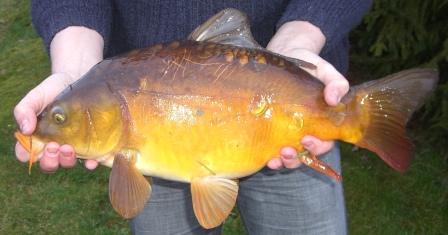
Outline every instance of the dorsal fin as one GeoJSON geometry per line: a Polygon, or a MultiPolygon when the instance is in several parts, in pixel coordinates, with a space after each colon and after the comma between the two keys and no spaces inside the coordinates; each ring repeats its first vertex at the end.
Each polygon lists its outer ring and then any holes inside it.
{"type": "Polygon", "coordinates": [[[196,41],[206,41],[249,48],[259,49],[263,49],[254,39],[250,30],[250,25],[246,14],[236,9],[228,8],[221,11],[209,19],[204,23],[198,27],[189,35],[188,39],[196,41]]]}
{"type": "Polygon", "coordinates": [[[251,33],[249,21],[245,13],[233,8],[228,8],[221,11],[207,20],[207,21],[198,27],[189,35],[188,39],[196,41],[206,41],[254,49],[258,49],[281,57],[293,63],[297,66],[312,69],[316,69],[315,65],[308,62],[274,53],[265,49],[256,42],[251,33]]]}

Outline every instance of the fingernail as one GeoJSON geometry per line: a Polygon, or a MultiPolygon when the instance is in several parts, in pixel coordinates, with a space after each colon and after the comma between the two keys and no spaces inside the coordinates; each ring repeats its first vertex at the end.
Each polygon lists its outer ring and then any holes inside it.
{"type": "Polygon", "coordinates": [[[29,128],[29,121],[26,119],[25,119],[21,122],[20,127],[21,132],[27,132],[29,128]]]}
{"type": "Polygon", "coordinates": [[[63,152],[61,153],[62,157],[64,157],[68,158],[72,156],[74,154],[71,152],[63,152]]]}
{"type": "Polygon", "coordinates": [[[336,101],[336,103],[339,103],[341,99],[341,98],[338,93],[339,92],[333,91],[335,92],[331,93],[332,99],[336,101]]]}
{"type": "Polygon", "coordinates": [[[304,145],[304,148],[309,151],[312,149],[312,144],[307,144],[309,145],[304,145]]]}
{"type": "Polygon", "coordinates": [[[94,170],[97,166],[98,164],[96,162],[92,161],[85,161],[85,167],[89,170],[94,170]]]}
{"type": "Polygon", "coordinates": [[[48,153],[53,154],[57,153],[58,149],[59,148],[53,147],[48,147],[47,150],[48,153]]]}
{"type": "Polygon", "coordinates": [[[311,143],[313,142],[310,142],[306,141],[308,142],[303,142],[302,145],[307,149],[311,148],[313,144],[311,143]]]}
{"type": "Polygon", "coordinates": [[[296,157],[292,155],[283,155],[284,158],[289,159],[293,159],[296,157]]]}

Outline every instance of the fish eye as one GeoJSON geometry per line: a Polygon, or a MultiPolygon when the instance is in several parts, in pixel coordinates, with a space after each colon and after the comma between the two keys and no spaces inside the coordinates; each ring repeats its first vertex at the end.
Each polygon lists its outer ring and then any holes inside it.
{"type": "Polygon", "coordinates": [[[55,123],[60,124],[66,123],[65,122],[66,120],[66,116],[63,112],[61,108],[57,107],[52,110],[52,117],[55,122],[55,123]]]}

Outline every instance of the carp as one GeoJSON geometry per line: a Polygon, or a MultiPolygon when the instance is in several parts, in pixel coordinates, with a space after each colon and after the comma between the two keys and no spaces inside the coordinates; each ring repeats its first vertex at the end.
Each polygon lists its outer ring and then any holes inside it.
{"type": "MultiPolygon", "coordinates": [[[[122,55],[103,60],[76,82],[68,87],[39,115],[36,131],[30,137],[16,131],[16,137],[31,155],[30,163],[49,140],[72,145],[80,158],[102,160],[104,165],[112,167],[109,182],[110,201],[114,209],[125,218],[132,218],[142,210],[151,193],[151,185],[143,175],[190,183],[194,212],[200,224],[206,228],[216,227],[224,221],[234,207],[238,192],[238,178],[250,175],[261,169],[284,146],[293,146],[299,151],[303,151],[300,141],[304,135],[312,135],[324,140],[341,140],[374,152],[395,170],[403,172],[409,167],[413,149],[412,143],[406,135],[406,124],[414,111],[419,108],[437,84],[439,74],[433,69],[411,69],[353,87],[336,107],[327,106],[323,96],[324,85],[304,70],[316,68],[312,64],[273,53],[259,46],[251,36],[246,15],[234,9],[226,9],[211,18],[193,32],[185,42],[177,41],[134,50],[122,55]]],[[[299,161],[340,181],[340,175],[312,154],[299,154],[299,161]]]]}

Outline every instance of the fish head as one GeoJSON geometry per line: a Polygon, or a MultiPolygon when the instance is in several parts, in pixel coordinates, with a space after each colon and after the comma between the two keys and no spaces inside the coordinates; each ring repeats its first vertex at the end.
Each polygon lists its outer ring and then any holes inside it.
{"type": "Polygon", "coordinates": [[[38,117],[38,122],[33,137],[38,140],[47,143],[51,141],[55,141],[61,144],[68,144],[73,146],[78,156],[85,159],[96,159],[109,153],[117,149],[123,133],[123,112],[118,95],[113,91],[109,85],[104,82],[94,82],[85,78],[75,84],[59,95],[38,117]]]}

